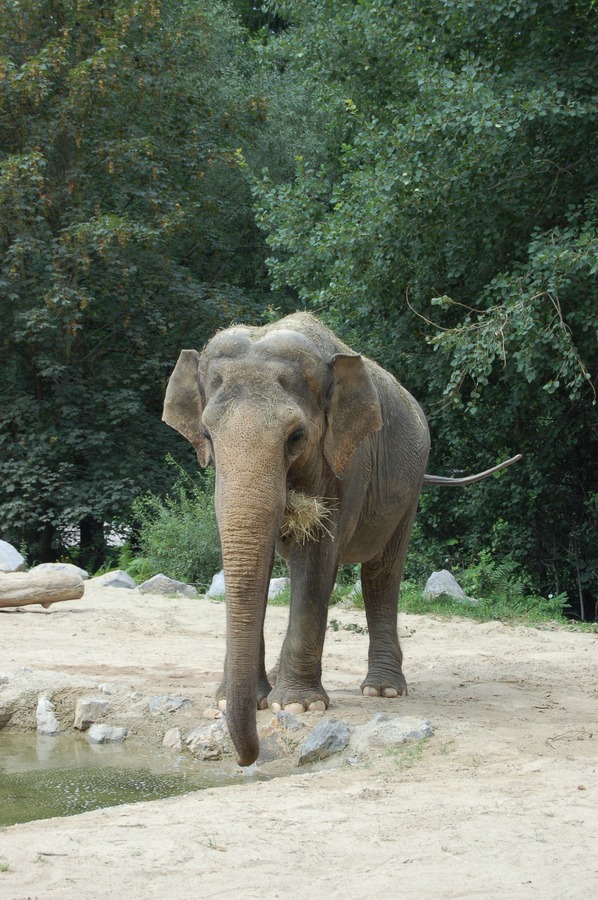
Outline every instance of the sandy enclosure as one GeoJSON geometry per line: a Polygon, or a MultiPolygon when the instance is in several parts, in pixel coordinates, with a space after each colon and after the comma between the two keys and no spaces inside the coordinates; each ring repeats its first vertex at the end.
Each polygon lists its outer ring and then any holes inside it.
{"type": "MultiPolygon", "coordinates": [[[[593,898],[598,896],[598,736],[598,635],[403,615],[399,619],[410,696],[395,701],[361,697],[357,688],[365,672],[368,636],[342,626],[366,624],[362,611],[332,609],[340,630],[327,632],[323,680],[332,698],[329,711],[305,716],[312,725],[327,716],[362,725],[379,711],[420,716],[432,721],[436,735],[415,751],[375,756],[367,763],[202,791],[175,798],[106,809],[69,818],[39,821],[0,830],[1,900],[93,898],[309,898],[593,898]]],[[[164,693],[188,696],[194,704],[169,719],[139,720],[129,740],[160,740],[164,730],[180,720],[181,728],[200,723],[219,680],[224,656],[225,607],[207,600],[167,599],[87,584],[84,598],[45,609],[34,607],[0,612],[0,674],[10,677],[0,690],[8,693],[23,679],[56,697],[59,718],[74,699],[104,683],[147,698],[164,693]]],[[[272,665],[281,646],[288,610],[271,607],[266,620],[267,654],[272,665]]],[[[33,727],[30,712],[15,716],[9,727],[33,727]]],[[[116,706],[114,724],[126,714],[116,706]]],[[[266,724],[271,714],[262,711],[259,721],[266,724]]]]}

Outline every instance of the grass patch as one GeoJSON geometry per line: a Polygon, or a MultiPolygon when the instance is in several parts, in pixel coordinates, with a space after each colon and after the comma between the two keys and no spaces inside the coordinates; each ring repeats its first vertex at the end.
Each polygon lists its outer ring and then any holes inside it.
{"type": "Polygon", "coordinates": [[[566,627],[570,622],[562,615],[566,598],[563,594],[553,598],[545,598],[516,591],[510,597],[506,589],[493,595],[478,597],[478,603],[463,602],[444,595],[431,599],[424,596],[422,588],[412,582],[407,581],[401,586],[400,607],[402,612],[417,614],[433,614],[444,617],[467,617],[481,622],[496,621],[534,625],[551,623],[566,627]]]}
{"type": "Polygon", "coordinates": [[[428,740],[423,739],[412,743],[410,742],[402,744],[388,751],[389,754],[399,768],[409,768],[415,765],[422,757],[428,740]]]}
{"type": "MultiPolygon", "coordinates": [[[[445,595],[432,599],[423,596],[423,588],[414,582],[406,580],[401,587],[399,606],[400,612],[422,615],[432,614],[444,618],[462,617],[481,622],[498,621],[505,623],[535,626],[555,626],[598,634],[598,623],[586,623],[572,622],[563,615],[563,609],[566,603],[565,595],[548,598],[526,593],[517,584],[511,594],[506,584],[494,593],[479,597],[477,605],[460,601],[445,595]]],[[[331,616],[337,604],[341,607],[350,599],[352,608],[364,610],[364,605],[362,593],[352,584],[336,584],[330,600],[331,616]]],[[[269,605],[282,606],[290,604],[290,588],[287,588],[275,598],[269,601],[269,605]]],[[[331,617],[328,628],[333,631],[345,630],[358,631],[360,626],[343,624],[331,617]]]]}
{"type": "Polygon", "coordinates": [[[274,597],[268,600],[268,605],[275,606],[290,606],[291,591],[290,586],[286,587],[281,591],[274,597]]]}

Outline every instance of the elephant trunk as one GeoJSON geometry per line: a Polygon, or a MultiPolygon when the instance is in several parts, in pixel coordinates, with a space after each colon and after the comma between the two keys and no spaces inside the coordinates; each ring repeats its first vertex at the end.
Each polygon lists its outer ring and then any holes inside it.
{"type": "Polygon", "coordinates": [[[259,754],[259,743],[256,725],[256,715],[261,636],[275,541],[279,531],[284,509],[284,491],[264,490],[255,480],[245,478],[242,487],[235,478],[234,483],[217,479],[216,504],[221,540],[227,602],[227,666],[226,671],[227,693],[227,725],[238,754],[238,765],[248,766],[256,760],[259,754]]]}

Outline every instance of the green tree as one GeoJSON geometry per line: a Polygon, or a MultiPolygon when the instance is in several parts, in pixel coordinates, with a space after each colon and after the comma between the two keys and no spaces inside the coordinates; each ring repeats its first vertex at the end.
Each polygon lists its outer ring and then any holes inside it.
{"type": "Polygon", "coordinates": [[[459,539],[455,552],[476,553],[488,542],[497,554],[511,553],[529,568],[543,591],[567,591],[579,614],[587,616],[598,598],[598,519],[598,427],[593,380],[598,372],[598,341],[595,104],[598,52],[594,2],[505,0],[490,4],[445,0],[433,3],[315,0],[301,4],[290,0],[272,5],[291,25],[269,43],[272,65],[308,84],[326,118],[323,146],[315,156],[300,154],[293,180],[267,174],[256,187],[258,215],[272,252],[269,264],[276,284],[295,289],[301,302],[319,310],[356,345],[390,367],[423,402],[433,425],[435,470],[468,469],[518,449],[527,459],[507,476],[459,495],[426,495],[421,526],[427,540],[459,539]]]}
{"type": "Polygon", "coordinates": [[[61,551],[66,526],[79,527],[84,564],[98,565],[104,552],[103,524],[126,521],[132,500],[142,491],[164,487],[163,457],[176,439],[160,422],[162,390],[181,346],[200,345],[215,328],[263,308],[266,283],[261,240],[255,228],[240,148],[257,153],[266,113],[264,98],[254,83],[243,30],[219,0],[124,0],[116,5],[93,0],[0,0],[0,317],[2,322],[0,374],[0,527],[3,538],[27,546],[32,559],[51,559],[61,551]]]}

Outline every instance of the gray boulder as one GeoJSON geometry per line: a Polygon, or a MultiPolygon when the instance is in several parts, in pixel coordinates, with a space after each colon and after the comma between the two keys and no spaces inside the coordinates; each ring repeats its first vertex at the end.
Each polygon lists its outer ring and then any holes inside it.
{"type": "Polygon", "coordinates": [[[460,603],[478,606],[480,601],[466,595],[454,577],[448,570],[440,570],[432,574],[428,580],[424,589],[424,598],[433,599],[442,596],[453,598],[460,603]]]}
{"type": "Polygon", "coordinates": [[[428,580],[424,589],[424,597],[433,598],[443,595],[455,598],[459,600],[466,600],[467,598],[464,592],[452,574],[447,570],[441,570],[433,573],[428,580]]]}
{"type": "Polygon", "coordinates": [[[305,723],[292,713],[288,711],[278,711],[272,717],[269,723],[258,731],[260,751],[256,765],[259,766],[276,759],[280,759],[289,755],[299,741],[298,732],[305,730],[305,723]]]}
{"type": "Polygon", "coordinates": [[[185,742],[191,754],[196,758],[203,761],[220,759],[224,756],[232,753],[232,742],[229,735],[225,720],[220,720],[215,723],[208,725],[202,725],[193,730],[187,737],[185,742]]]}
{"type": "Polygon", "coordinates": [[[85,570],[73,564],[67,563],[42,563],[29,570],[31,573],[47,571],[66,572],[77,575],[84,580],[89,579],[89,573],[85,570]]]}
{"type": "Polygon", "coordinates": [[[92,581],[104,587],[132,589],[137,588],[137,585],[133,578],[124,570],[115,570],[96,577],[92,581]]]}
{"type": "Polygon", "coordinates": [[[323,760],[345,749],[350,739],[350,729],[346,722],[333,719],[327,719],[316,726],[300,747],[298,764],[302,765],[323,760]]]}
{"type": "Polygon", "coordinates": [[[27,567],[25,560],[21,554],[13,546],[7,542],[0,540],[0,572],[16,572],[25,571],[27,567]]]}
{"type": "Polygon", "coordinates": [[[138,588],[141,593],[152,593],[166,596],[178,593],[188,597],[194,597],[198,596],[198,592],[194,586],[170,578],[160,573],[139,585],[138,588]]]}

